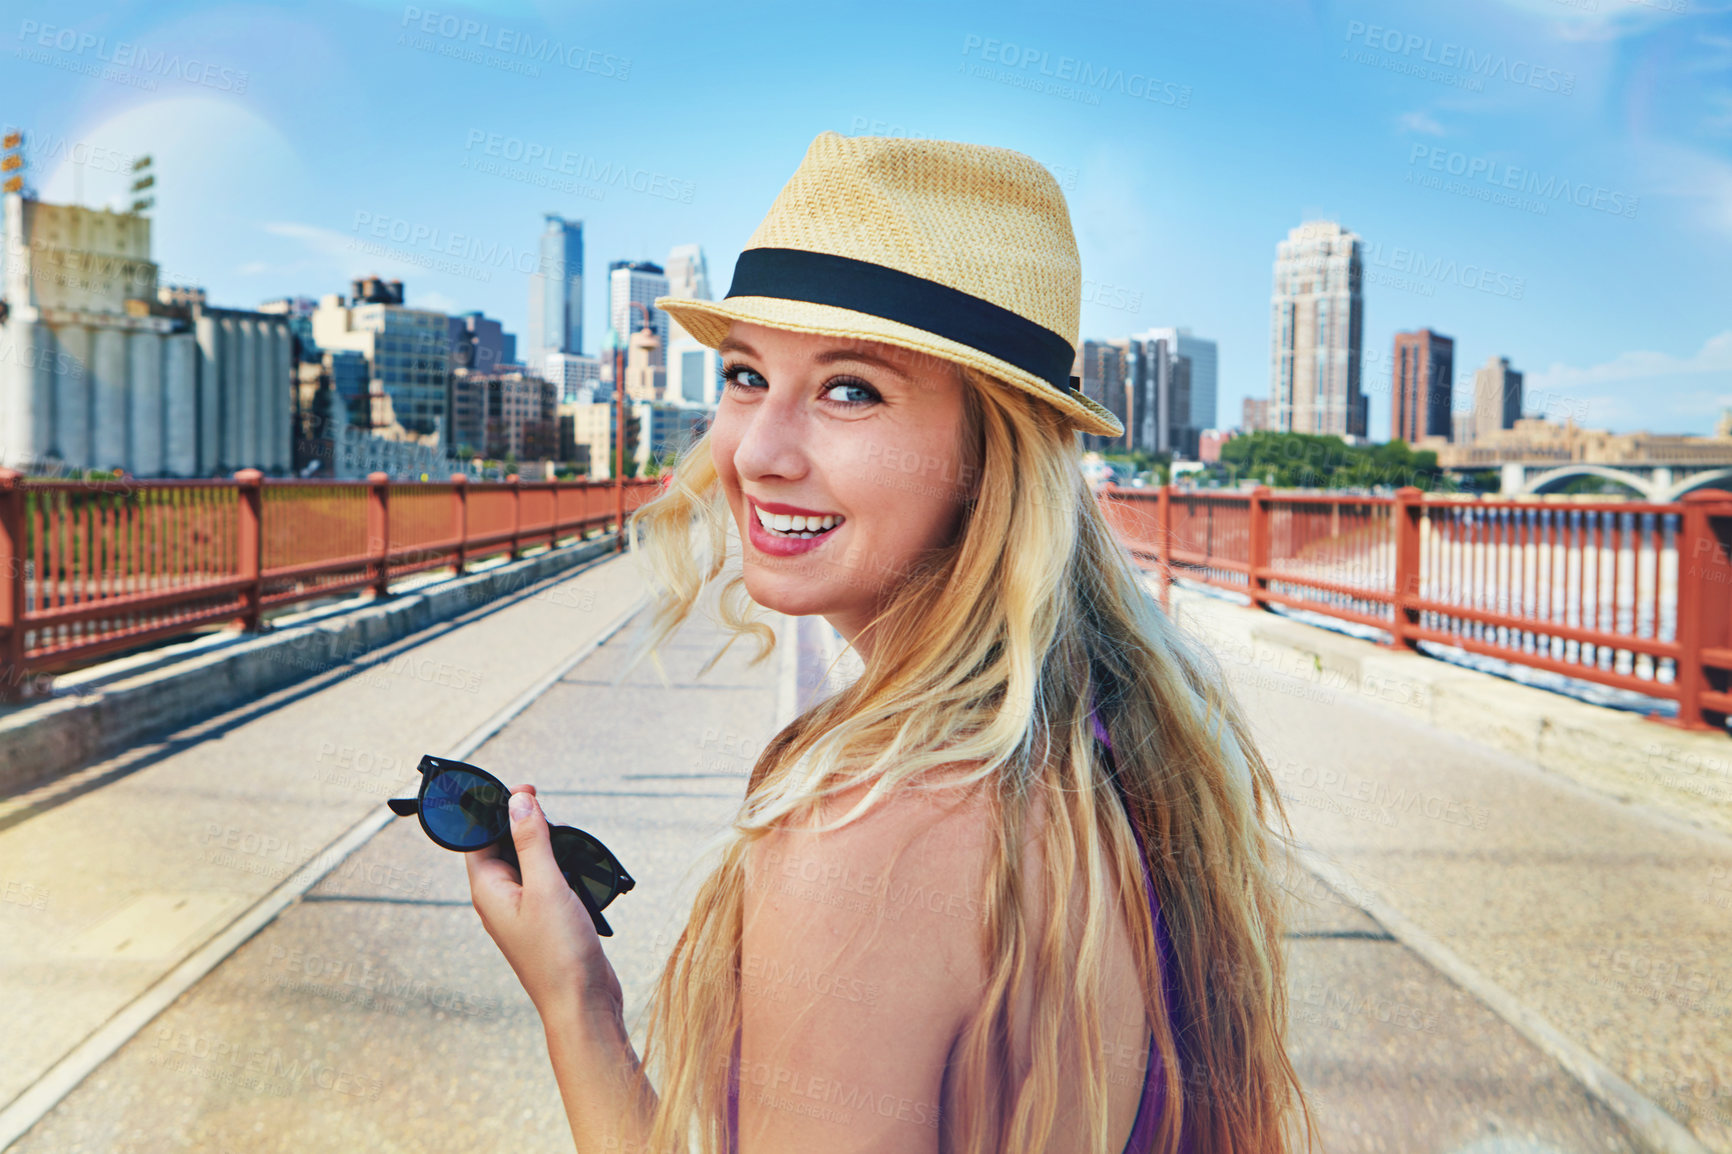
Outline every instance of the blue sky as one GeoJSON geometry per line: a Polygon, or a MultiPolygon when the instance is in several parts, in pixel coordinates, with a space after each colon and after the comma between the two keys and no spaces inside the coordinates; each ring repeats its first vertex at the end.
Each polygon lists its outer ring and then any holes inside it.
{"type": "Polygon", "coordinates": [[[1474,366],[1501,355],[1527,374],[1528,410],[1601,428],[1708,433],[1732,391],[1732,0],[1463,0],[1447,3],[1220,0],[1126,4],[499,3],[85,4],[12,4],[1,26],[0,119],[31,134],[30,180],[48,200],[119,205],[131,155],[151,152],[158,174],[154,254],[168,282],[203,284],[223,306],[345,290],[349,277],[375,272],[405,280],[410,304],[488,312],[522,335],[528,308],[524,266],[547,210],[586,221],[586,352],[596,352],[605,331],[602,274],[612,258],[664,260],[673,244],[702,243],[716,296],[724,293],[735,257],[818,131],[912,135],[994,144],[1026,152],[1052,168],[1068,196],[1087,281],[1082,334],[1103,339],[1176,323],[1220,342],[1220,424],[1237,424],[1242,397],[1267,395],[1269,298],[1275,244],[1305,218],[1334,219],[1366,241],[1365,377],[1373,439],[1389,436],[1388,355],[1393,332],[1427,326],[1456,338],[1459,409],[1474,366]],[[1071,80],[1083,68],[1108,83],[1085,88],[1071,80]]]}

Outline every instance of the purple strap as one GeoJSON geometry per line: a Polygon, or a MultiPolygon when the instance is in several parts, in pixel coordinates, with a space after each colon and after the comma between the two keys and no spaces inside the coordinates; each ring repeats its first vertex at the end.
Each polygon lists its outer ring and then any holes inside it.
{"type": "Polygon", "coordinates": [[[738,1146],[738,1114],[739,1078],[741,1047],[741,1034],[737,1030],[733,1042],[729,1076],[728,1109],[727,1154],[737,1154],[738,1146]]]}
{"type": "MultiPolygon", "coordinates": [[[[1176,978],[1177,970],[1176,957],[1152,883],[1141,833],[1133,819],[1131,825],[1160,959],[1164,1002],[1175,1037],[1182,1033],[1179,1012],[1181,1004],[1176,978]]],[[[1161,1059],[1154,1038],[1151,1034],[1143,1092],[1124,1154],[1150,1154],[1154,1149],[1158,1125],[1165,1102],[1165,1084],[1161,1059]]],[[[1113,783],[1124,803],[1122,788],[1118,783],[1111,739],[1095,708],[1091,706],[1090,719],[1094,735],[1108,751],[1108,763],[1113,772],[1113,783]]],[[[1181,1154],[1187,1154],[1192,1149],[1187,1135],[1181,1131],[1179,1147],[1181,1154]]]]}

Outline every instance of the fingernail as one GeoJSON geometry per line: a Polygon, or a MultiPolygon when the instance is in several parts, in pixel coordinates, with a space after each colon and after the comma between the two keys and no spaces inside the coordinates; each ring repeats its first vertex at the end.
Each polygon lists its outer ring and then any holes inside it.
{"type": "Polygon", "coordinates": [[[511,795],[508,808],[511,821],[519,821],[529,816],[532,808],[532,799],[530,794],[526,792],[518,792],[511,795]]]}

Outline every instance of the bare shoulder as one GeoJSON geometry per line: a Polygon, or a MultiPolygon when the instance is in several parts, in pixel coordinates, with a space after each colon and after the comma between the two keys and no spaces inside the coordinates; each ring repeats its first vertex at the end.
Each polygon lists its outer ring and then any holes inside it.
{"type": "MultiPolygon", "coordinates": [[[[993,813],[982,792],[903,790],[876,802],[868,814],[836,831],[781,829],[757,842],[750,857],[741,951],[742,1058],[748,1080],[761,1075],[793,1095],[834,1095],[857,1108],[842,1112],[792,1110],[778,1091],[742,1097],[742,1138],[756,1129],[764,1150],[806,1149],[843,1140],[845,1148],[936,1150],[944,1074],[954,1041],[981,999],[984,983],[979,920],[993,813]],[[832,1114],[870,1128],[871,1136],[837,1127],[832,1114]]],[[[822,816],[831,821],[866,795],[864,788],[831,798],[822,816]]]]}
{"type": "MultiPolygon", "coordinates": [[[[875,801],[865,815],[836,830],[817,832],[800,828],[780,828],[753,847],[751,892],[769,905],[830,923],[833,929],[875,938],[890,950],[899,940],[928,953],[937,946],[959,978],[963,976],[962,954],[977,955],[986,872],[993,840],[994,812],[985,788],[901,788],[875,801]]],[[[838,819],[866,797],[869,789],[863,785],[829,797],[820,816],[825,823],[838,819]]]]}

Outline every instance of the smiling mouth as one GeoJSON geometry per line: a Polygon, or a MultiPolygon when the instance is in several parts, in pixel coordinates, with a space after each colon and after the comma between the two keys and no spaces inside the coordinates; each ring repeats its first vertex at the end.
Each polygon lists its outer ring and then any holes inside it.
{"type": "Polygon", "coordinates": [[[845,519],[839,515],[827,514],[812,516],[798,516],[770,513],[753,504],[753,512],[762,528],[773,536],[795,539],[809,539],[822,536],[840,526],[845,519]]]}

